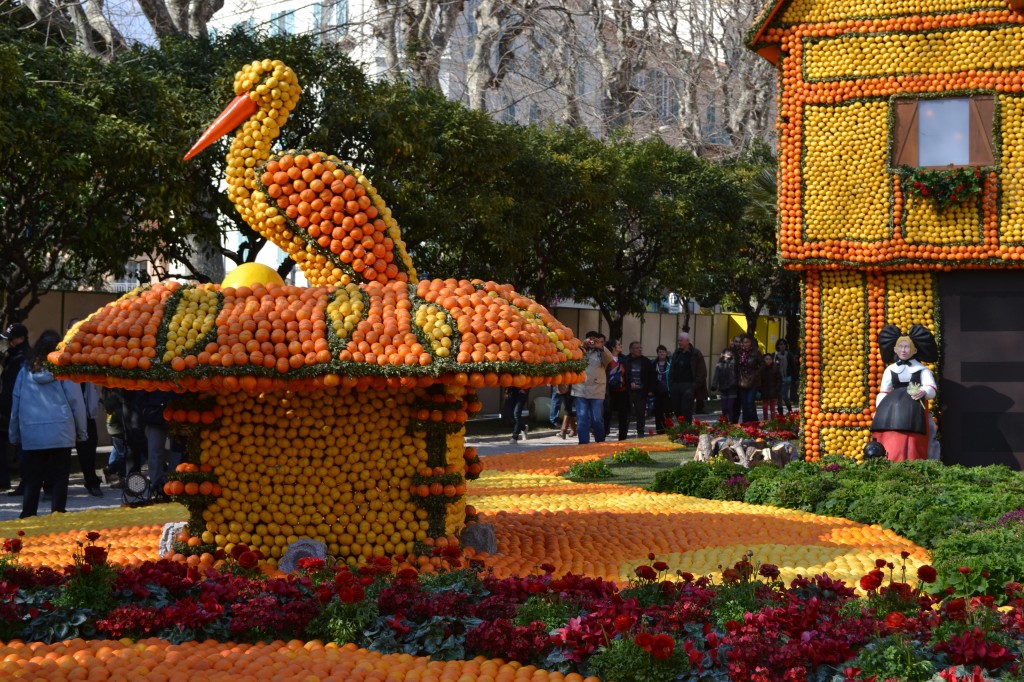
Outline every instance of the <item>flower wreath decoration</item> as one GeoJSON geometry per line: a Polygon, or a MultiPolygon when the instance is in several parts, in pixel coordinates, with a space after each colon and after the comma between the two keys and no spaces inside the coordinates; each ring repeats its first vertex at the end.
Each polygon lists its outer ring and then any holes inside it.
{"type": "Polygon", "coordinates": [[[952,204],[959,204],[967,201],[973,196],[980,194],[982,187],[982,174],[980,168],[960,167],[951,166],[943,169],[926,169],[904,166],[899,166],[898,171],[904,190],[934,203],[940,213],[952,204]]]}

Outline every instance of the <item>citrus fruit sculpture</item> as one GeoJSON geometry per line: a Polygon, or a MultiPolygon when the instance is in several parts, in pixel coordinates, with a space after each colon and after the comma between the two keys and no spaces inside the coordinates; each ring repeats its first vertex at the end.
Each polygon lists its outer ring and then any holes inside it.
{"type": "Polygon", "coordinates": [[[50,359],[58,376],[114,387],[189,393],[164,413],[190,435],[191,460],[170,476],[165,490],[194,513],[178,547],[184,553],[199,553],[243,543],[259,550],[274,564],[298,538],[324,542],[331,555],[347,560],[415,552],[417,542],[432,538],[455,539],[465,525],[465,481],[478,475],[482,466],[473,449],[464,447],[464,422],[480,404],[474,392],[481,386],[527,386],[579,381],[584,367],[579,341],[542,306],[516,292],[512,286],[477,280],[418,280],[395,219],[366,177],[335,157],[316,152],[272,154],[271,146],[298,100],[300,89],[294,72],[278,60],[262,60],[246,65],[235,77],[235,99],[185,158],[237,128],[227,159],[228,196],[249,225],[290,254],[313,286],[283,286],[263,270],[229,275],[232,285],[161,283],[139,287],[74,326],[50,359]]]}

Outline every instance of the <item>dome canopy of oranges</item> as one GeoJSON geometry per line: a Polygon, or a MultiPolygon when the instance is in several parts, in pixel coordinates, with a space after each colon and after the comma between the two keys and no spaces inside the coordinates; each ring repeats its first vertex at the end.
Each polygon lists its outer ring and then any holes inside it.
{"type": "Polygon", "coordinates": [[[583,352],[570,330],[541,306],[517,293],[511,286],[479,281],[431,280],[413,285],[400,281],[306,288],[258,284],[236,288],[211,285],[156,284],[135,290],[76,325],[50,359],[62,374],[86,378],[101,384],[180,390],[240,389],[255,393],[278,385],[299,388],[368,385],[373,378],[412,382],[437,380],[472,385],[497,384],[502,375],[517,375],[523,384],[575,380],[583,352]]]}

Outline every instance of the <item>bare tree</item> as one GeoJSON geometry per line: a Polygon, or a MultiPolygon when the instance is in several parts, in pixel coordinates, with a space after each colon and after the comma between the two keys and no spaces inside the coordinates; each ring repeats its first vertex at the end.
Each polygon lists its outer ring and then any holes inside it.
{"type": "Polygon", "coordinates": [[[646,93],[657,101],[646,109],[664,107],[665,96],[678,107],[676,124],[669,126],[670,134],[679,137],[675,141],[701,155],[719,155],[745,149],[756,139],[773,140],[776,73],[771,66],[745,47],[745,35],[761,8],[761,0],[670,0],[670,10],[662,14],[659,49],[663,56],[665,81],[658,83],[660,91],[646,93]]]}
{"type": "MultiPolygon", "coordinates": [[[[36,22],[44,26],[49,33],[86,54],[97,58],[110,59],[128,48],[128,42],[114,20],[136,14],[138,10],[122,0],[112,7],[101,0],[25,0],[24,4],[31,12],[36,22]]],[[[185,35],[195,37],[205,35],[208,21],[224,4],[224,0],[138,0],[138,5],[156,38],[168,35],[185,35]]]]}
{"type": "Polygon", "coordinates": [[[447,49],[458,20],[465,8],[465,0],[373,0],[377,15],[372,20],[374,34],[382,47],[388,78],[408,78],[414,85],[440,89],[441,59],[447,49]]]}

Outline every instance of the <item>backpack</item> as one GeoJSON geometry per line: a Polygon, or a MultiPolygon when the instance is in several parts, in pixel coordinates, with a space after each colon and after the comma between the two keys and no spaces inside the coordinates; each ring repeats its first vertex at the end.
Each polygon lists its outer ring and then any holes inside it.
{"type": "Polygon", "coordinates": [[[608,388],[613,391],[619,391],[623,390],[623,366],[621,360],[609,371],[608,378],[608,388]]]}

